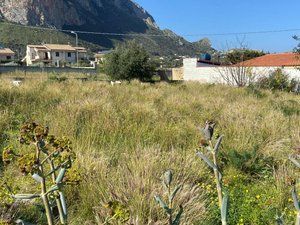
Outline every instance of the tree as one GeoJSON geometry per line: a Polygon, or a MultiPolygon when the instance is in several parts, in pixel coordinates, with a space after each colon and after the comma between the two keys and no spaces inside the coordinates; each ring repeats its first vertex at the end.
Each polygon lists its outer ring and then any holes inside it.
{"type": "Polygon", "coordinates": [[[252,67],[249,67],[243,64],[239,64],[235,65],[231,65],[219,67],[217,67],[217,69],[221,77],[225,83],[232,86],[243,87],[248,85],[254,82],[256,78],[256,76],[253,72],[252,74],[252,67]]]}
{"type": "Polygon", "coordinates": [[[222,60],[222,64],[225,64],[225,66],[218,68],[219,73],[223,80],[226,84],[234,86],[243,87],[248,85],[252,83],[256,80],[256,76],[253,72],[251,67],[245,63],[245,61],[258,57],[265,55],[263,51],[252,50],[246,47],[243,42],[239,42],[240,47],[232,49],[226,52],[222,60]]]}
{"type": "Polygon", "coordinates": [[[123,44],[118,46],[112,53],[108,55],[104,63],[104,71],[114,80],[125,80],[138,79],[144,81],[150,80],[154,72],[154,68],[153,64],[150,59],[149,54],[142,46],[138,44],[134,41],[128,41],[123,44]]]}
{"type": "Polygon", "coordinates": [[[225,63],[228,64],[235,64],[252,59],[258,57],[265,55],[266,54],[262,51],[247,49],[233,49],[229,51],[228,51],[225,56],[225,63]]]}

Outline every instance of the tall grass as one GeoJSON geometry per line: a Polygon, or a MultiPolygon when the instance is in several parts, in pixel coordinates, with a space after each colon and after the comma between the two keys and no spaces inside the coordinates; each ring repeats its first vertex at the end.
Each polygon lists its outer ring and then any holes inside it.
{"type": "MultiPolygon", "coordinates": [[[[289,192],[285,190],[292,175],[282,171],[291,170],[286,159],[294,146],[300,145],[300,100],[298,96],[287,93],[262,91],[259,95],[244,88],[235,88],[217,85],[203,85],[198,83],[166,84],[142,84],[136,81],[116,86],[103,82],[69,80],[64,82],[55,82],[47,80],[28,79],[19,87],[13,87],[8,80],[0,80],[0,144],[1,148],[8,144],[16,145],[16,131],[22,123],[29,119],[33,119],[49,126],[56,135],[69,137],[77,154],[77,164],[82,176],[81,183],[77,186],[68,188],[69,207],[71,224],[95,224],[95,213],[103,218],[111,216],[111,210],[104,207],[110,202],[117,202],[124,206],[130,215],[129,221],[134,224],[164,224],[164,216],[153,199],[155,194],[161,194],[161,174],[168,169],[172,169],[176,175],[177,183],[183,183],[184,187],[179,200],[184,206],[185,210],[181,224],[215,224],[219,216],[214,216],[216,203],[214,197],[207,190],[211,177],[204,165],[199,164],[194,151],[199,146],[200,134],[196,128],[207,120],[212,120],[217,122],[216,133],[224,134],[225,138],[222,147],[222,162],[224,166],[224,180],[232,181],[235,173],[245,177],[247,185],[256,187],[257,191],[268,188],[276,191],[265,194],[265,203],[282,192],[282,198],[275,203],[269,216],[266,211],[256,212],[257,222],[251,224],[273,223],[272,218],[277,211],[286,207],[292,209],[294,205],[289,206],[288,201],[289,192]],[[261,184],[264,188],[259,188],[261,184]]],[[[21,175],[8,166],[2,173],[5,178],[12,179],[21,175]]],[[[234,217],[229,217],[229,224],[236,224],[240,219],[242,211],[236,210],[234,217]]],[[[25,189],[21,183],[15,183],[21,189],[25,189]]]]}

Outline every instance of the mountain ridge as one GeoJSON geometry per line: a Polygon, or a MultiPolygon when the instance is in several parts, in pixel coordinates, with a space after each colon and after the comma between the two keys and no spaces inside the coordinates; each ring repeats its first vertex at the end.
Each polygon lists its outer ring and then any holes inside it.
{"type": "MultiPolygon", "coordinates": [[[[172,54],[187,55],[191,55],[198,54],[202,51],[198,44],[196,45],[187,41],[170,30],[160,30],[155,20],[145,9],[135,2],[131,0],[34,0],[20,0],[16,1],[6,0],[0,0],[0,15],[7,21],[19,24],[34,26],[50,27],[60,29],[109,33],[134,34],[142,34],[134,37],[138,41],[145,46],[150,53],[157,55],[168,55],[172,54]]],[[[79,33],[79,38],[84,41],[98,45],[99,49],[104,48],[113,48],[119,43],[129,39],[133,39],[133,37],[124,36],[102,35],[83,34],[79,33]]]]}

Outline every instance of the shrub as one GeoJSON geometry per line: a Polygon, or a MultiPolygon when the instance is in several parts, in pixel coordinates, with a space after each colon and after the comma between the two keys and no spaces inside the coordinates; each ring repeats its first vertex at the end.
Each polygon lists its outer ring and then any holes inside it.
{"type": "Polygon", "coordinates": [[[291,91],[293,90],[296,84],[296,81],[294,80],[290,80],[288,75],[283,72],[282,69],[278,69],[273,72],[267,77],[263,77],[258,80],[257,85],[261,88],[269,89],[272,90],[291,91]]]}
{"type": "Polygon", "coordinates": [[[105,59],[104,68],[105,72],[114,80],[127,80],[138,79],[143,81],[150,80],[154,72],[154,67],[151,62],[148,53],[144,48],[133,41],[129,41],[124,44],[117,47],[112,53],[108,55],[106,61],[105,59]]]}
{"type": "Polygon", "coordinates": [[[67,138],[57,138],[53,135],[49,135],[49,128],[41,126],[35,122],[30,122],[25,124],[21,127],[19,140],[22,145],[32,146],[29,151],[20,150],[16,151],[10,146],[4,149],[2,153],[2,160],[7,165],[17,159],[19,169],[22,174],[31,176],[41,187],[40,194],[35,193],[33,194],[15,194],[8,188],[13,198],[20,201],[30,201],[36,199],[42,200],[44,207],[48,223],[50,225],[54,225],[54,212],[53,208],[57,207],[61,224],[67,224],[67,208],[64,194],[63,194],[62,189],[65,183],[65,177],[67,170],[71,168],[73,160],[75,156],[70,145],[72,144],[67,138]]]}

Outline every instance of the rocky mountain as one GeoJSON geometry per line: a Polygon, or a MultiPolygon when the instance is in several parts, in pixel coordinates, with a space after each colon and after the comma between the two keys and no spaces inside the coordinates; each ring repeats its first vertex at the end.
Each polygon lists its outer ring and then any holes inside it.
{"type": "Polygon", "coordinates": [[[146,34],[148,35],[130,36],[102,35],[88,34],[79,34],[79,38],[83,40],[100,46],[103,48],[110,48],[114,46],[118,43],[127,39],[135,38],[144,45],[150,51],[155,54],[193,54],[200,51],[199,45],[195,45],[186,41],[169,30],[163,31],[158,28],[153,17],[145,10],[140,6],[131,0],[17,0],[0,0],[0,16],[7,21],[24,25],[41,26],[69,30],[78,30],[94,32],[135,34],[146,34]]]}
{"type": "Polygon", "coordinates": [[[121,32],[132,31],[140,32],[147,28],[147,24],[156,27],[155,22],[151,15],[147,13],[144,9],[132,1],[130,0],[49,0],[0,0],[0,11],[3,16],[10,21],[27,25],[32,25],[53,26],[58,28],[62,28],[66,26],[74,26],[78,27],[86,25],[90,25],[90,30],[93,26],[98,29],[102,27],[107,29],[104,31],[117,31],[121,32]],[[123,26],[125,21],[127,25],[123,26]]]}

